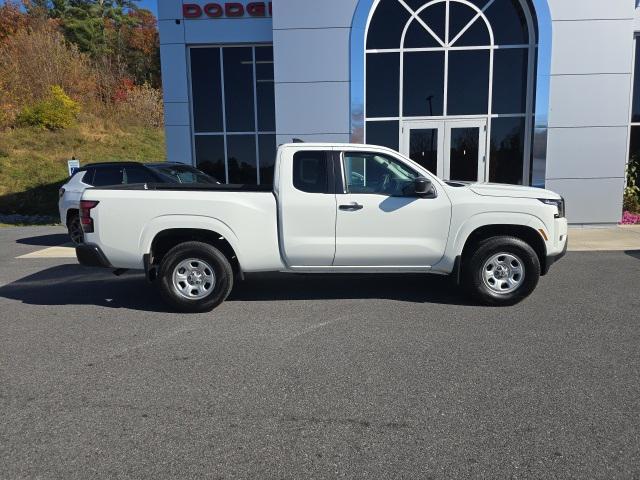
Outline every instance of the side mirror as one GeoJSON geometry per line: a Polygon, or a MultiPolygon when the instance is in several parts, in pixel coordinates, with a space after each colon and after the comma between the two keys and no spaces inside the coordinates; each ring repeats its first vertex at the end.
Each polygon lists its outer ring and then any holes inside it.
{"type": "Polygon", "coordinates": [[[433,191],[433,187],[432,182],[428,179],[424,177],[419,177],[414,180],[413,187],[414,193],[419,196],[425,196],[431,194],[433,191]]]}

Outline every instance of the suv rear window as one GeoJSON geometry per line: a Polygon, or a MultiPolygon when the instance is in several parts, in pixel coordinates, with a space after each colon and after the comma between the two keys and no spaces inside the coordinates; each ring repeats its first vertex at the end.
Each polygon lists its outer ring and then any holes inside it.
{"type": "Polygon", "coordinates": [[[327,193],[329,184],[328,163],[327,153],[323,151],[299,151],[294,154],[293,161],[293,183],[295,188],[301,191],[309,193],[327,193]]]}
{"type": "Polygon", "coordinates": [[[92,185],[99,187],[101,186],[118,185],[123,183],[123,175],[124,169],[121,167],[100,167],[95,169],[95,174],[93,180],[92,185]]]}

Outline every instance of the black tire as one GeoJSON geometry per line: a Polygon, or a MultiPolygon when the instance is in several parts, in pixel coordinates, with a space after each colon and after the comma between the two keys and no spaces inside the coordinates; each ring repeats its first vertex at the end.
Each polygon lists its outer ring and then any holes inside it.
{"type": "Polygon", "coordinates": [[[193,313],[198,313],[211,311],[225,300],[231,291],[233,284],[233,270],[229,261],[218,249],[209,244],[195,241],[180,244],[171,249],[163,258],[159,269],[158,284],[164,301],[180,312],[193,313]],[[214,280],[209,292],[203,298],[187,298],[184,293],[180,293],[179,286],[189,289],[188,284],[183,281],[174,286],[174,277],[177,267],[191,259],[201,262],[200,267],[205,273],[210,265],[214,275],[214,280]]]}
{"type": "Polygon", "coordinates": [[[68,214],[67,224],[68,234],[73,244],[78,245],[84,243],[84,234],[80,220],[78,212],[68,214]]]}
{"type": "Polygon", "coordinates": [[[473,247],[473,251],[463,263],[463,284],[475,300],[484,305],[497,306],[510,306],[518,303],[530,295],[537,286],[541,274],[540,259],[531,246],[519,238],[504,236],[496,236],[481,241],[473,247]],[[500,275],[505,275],[512,280],[510,284],[508,280],[498,280],[496,285],[496,274],[490,274],[493,267],[493,259],[500,264],[500,275]],[[519,263],[521,263],[522,275],[518,280],[519,263]],[[509,260],[513,258],[513,270],[509,260]],[[506,288],[505,292],[497,292],[502,288],[506,288]],[[493,277],[486,280],[486,276],[493,277]],[[514,282],[516,286],[512,286],[514,282]]]}

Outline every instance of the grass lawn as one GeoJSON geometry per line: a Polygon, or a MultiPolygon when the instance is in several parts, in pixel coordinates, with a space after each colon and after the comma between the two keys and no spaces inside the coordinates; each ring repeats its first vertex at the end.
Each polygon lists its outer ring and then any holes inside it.
{"type": "Polygon", "coordinates": [[[161,161],[165,159],[164,131],[160,128],[156,129],[137,127],[126,130],[97,124],[82,124],[65,130],[53,132],[34,128],[21,128],[0,132],[0,214],[55,215],[57,211],[58,189],[67,178],[67,161],[73,156],[81,161],[81,165],[93,162],[127,160],[142,161],[161,161]]]}

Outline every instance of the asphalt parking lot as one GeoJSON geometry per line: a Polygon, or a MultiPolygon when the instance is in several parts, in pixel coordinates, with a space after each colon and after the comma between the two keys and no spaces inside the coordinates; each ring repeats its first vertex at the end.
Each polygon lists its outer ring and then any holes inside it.
{"type": "Polygon", "coordinates": [[[140,274],[115,275],[78,266],[72,258],[16,258],[66,241],[57,227],[0,228],[0,478],[152,478],[287,478],[436,478],[640,478],[640,252],[569,253],[543,280],[532,297],[516,307],[501,309],[472,306],[445,279],[420,276],[318,277],[274,275],[253,277],[237,286],[229,300],[211,314],[189,315],[169,313],[140,274]]]}

